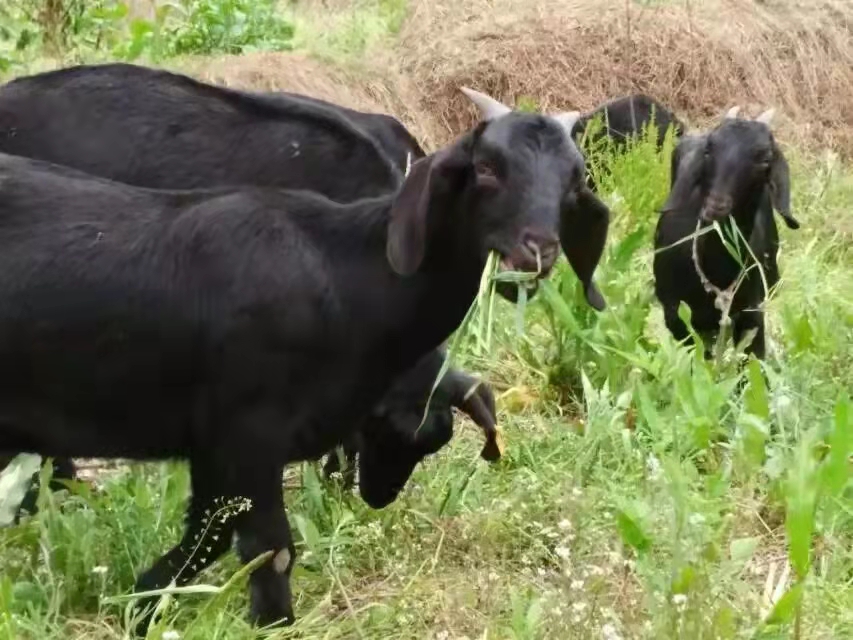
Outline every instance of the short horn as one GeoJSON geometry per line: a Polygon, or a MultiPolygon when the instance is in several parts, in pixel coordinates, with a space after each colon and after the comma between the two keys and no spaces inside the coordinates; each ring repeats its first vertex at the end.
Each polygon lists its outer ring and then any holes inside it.
{"type": "Polygon", "coordinates": [[[735,105],[726,112],[723,119],[736,119],[740,110],[740,106],[735,105]]]}
{"type": "Polygon", "coordinates": [[[582,115],[579,111],[573,111],[569,112],[562,112],[555,114],[549,116],[563,127],[568,137],[572,138],[572,131],[582,115]]]}
{"type": "Polygon", "coordinates": [[[775,114],[775,108],[770,108],[765,111],[758,116],[755,120],[764,124],[769,127],[775,114]]]}
{"type": "Polygon", "coordinates": [[[498,118],[512,111],[509,107],[485,94],[466,87],[460,87],[460,90],[481,110],[482,118],[487,121],[498,118]]]}

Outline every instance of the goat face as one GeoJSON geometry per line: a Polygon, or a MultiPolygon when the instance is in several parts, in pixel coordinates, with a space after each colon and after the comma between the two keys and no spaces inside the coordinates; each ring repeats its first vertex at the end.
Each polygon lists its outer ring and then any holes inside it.
{"type": "Polygon", "coordinates": [[[678,158],[671,195],[663,210],[675,210],[683,207],[698,187],[703,198],[700,214],[705,222],[722,221],[730,215],[754,215],[765,189],[768,189],[773,207],[782,217],[789,228],[796,229],[800,225],[790,212],[790,185],[788,164],[769,127],[772,112],[766,112],[754,120],[738,119],[733,109],[711,132],[685,143],[682,157],[678,158]]]}
{"type": "MultiPolygon", "coordinates": [[[[449,442],[453,435],[453,406],[461,409],[484,431],[487,441],[494,441],[496,430],[496,412],[494,395],[489,386],[462,372],[450,370],[435,390],[425,420],[423,409],[431,384],[419,394],[423,399],[419,402],[413,400],[411,393],[416,387],[406,390],[405,382],[399,383],[372,412],[357,437],[359,480],[359,492],[367,504],[378,509],[390,504],[401,491],[417,464],[428,456],[437,452],[449,442]]],[[[485,447],[482,456],[488,459],[485,447]]]]}
{"type": "MultiPolygon", "coordinates": [[[[569,134],[577,114],[542,115],[514,112],[494,101],[484,95],[466,90],[466,94],[480,106],[485,118],[477,127],[450,146],[415,162],[394,203],[389,230],[388,261],[399,274],[409,274],[420,268],[433,238],[444,237],[443,252],[451,245],[483,263],[492,249],[501,256],[501,268],[536,273],[539,278],[548,276],[562,248],[584,287],[588,302],[597,309],[604,309],[605,301],[591,278],[605,246],[610,211],[585,185],[585,162],[569,134]]],[[[500,293],[512,299],[505,286],[500,293]]]]}
{"type": "Polygon", "coordinates": [[[423,413],[415,411],[410,407],[393,408],[383,415],[372,415],[368,420],[359,439],[358,455],[359,485],[360,494],[366,503],[373,508],[379,509],[393,502],[404,486],[417,464],[429,455],[437,452],[451,440],[453,433],[453,415],[449,406],[438,407],[432,406],[425,422],[421,425],[423,413]]]}

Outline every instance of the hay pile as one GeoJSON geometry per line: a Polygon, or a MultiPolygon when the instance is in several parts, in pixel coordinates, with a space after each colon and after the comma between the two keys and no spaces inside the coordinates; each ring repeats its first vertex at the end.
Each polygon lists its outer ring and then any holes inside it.
{"type": "Polygon", "coordinates": [[[544,109],[588,109],[613,96],[633,91],[647,92],[673,108],[693,125],[702,126],[734,104],[740,104],[745,113],[755,115],[766,106],[776,106],[781,137],[808,147],[830,145],[850,157],[853,150],[853,0],[682,0],[677,3],[639,3],[634,0],[475,0],[451,2],[415,0],[401,36],[398,54],[402,70],[417,81],[421,108],[430,114],[429,143],[438,144],[472,124],[475,113],[456,89],[462,83],[484,90],[512,105],[520,96],[530,96],[544,109]]]}

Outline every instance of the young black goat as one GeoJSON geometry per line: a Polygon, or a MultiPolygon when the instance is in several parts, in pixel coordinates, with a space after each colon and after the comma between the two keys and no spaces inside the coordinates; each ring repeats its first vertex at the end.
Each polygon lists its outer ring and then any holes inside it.
{"type": "MultiPolygon", "coordinates": [[[[413,162],[426,154],[400,122],[388,115],[360,112],[317,99],[290,93],[264,94],[236,91],[202,83],[179,74],[128,64],[106,64],[74,67],[18,78],[0,88],[0,151],[56,163],[129,184],[158,188],[184,188],[247,184],[310,189],[342,202],[389,192],[401,184],[409,154],[413,162]]],[[[397,389],[397,395],[404,393],[421,411],[432,386],[414,375],[409,380],[419,388],[397,389]]],[[[432,402],[423,430],[452,418],[451,408],[432,402]]],[[[63,486],[58,480],[75,477],[72,460],[55,460],[53,490],[63,486]]],[[[28,491],[20,510],[35,512],[37,490],[28,491]]],[[[374,481],[378,493],[385,494],[398,480],[389,477],[387,488],[374,481]]],[[[361,491],[368,503],[380,502],[361,491]]],[[[409,458],[410,450],[401,450],[401,457],[409,458]]],[[[0,457],[1,468],[10,456],[0,457]]],[[[401,438],[400,447],[409,441],[401,438]]]]}
{"type": "Polygon", "coordinates": [[[356,456],[359,450],[367,461],[360,469],[359,488],[362,497],[371,507],[382,508],[395,499],[418,463],[447,444],[453,436],[453,407],[459,407],[486,433],[488,444],[482,455],[487,461],[499,457],[496,439],[496,413],[494,396],[489,386],[462,371],[449,368],[433,394],[426,420],[421,424],[427,398],[446,358],[439,349],[425,355],[414,368],[398,378],[353,437],[342,446],[347,466],[341,469],[338,455],[329,455],[323,469],[326,476],[341,470],[345,486],[353,485],[356,466],[356,456]],[[365,447],[364,439],[373,444],[365,447]]]}
{"type": "MultiPolygon", "coordinates": [[[[272,554],[250,577],[252,620],[264,625],[294,620],[289,576],[296,553],[282,501],[281,474],[286,463],[319,457],[354,432],[361,417],[374,408],[393,381],[442,344],[459,325],[475,297],[489,251],[496,251],[508,267],[547,276],[562,246],[580,279],[600,296],[591,280],[606,240],[609,211],[583,184],[584,161],[568,134],[571,124],[565,117],[510,113],[490,117],[448,146],[416,162],[401,188],[393,194],[342,205],[313,192],[254,187],[229,187],[192,191],[154,191],[97,178],[69,168],[0,154],[0,328],[0,451],[20,451],[60,457],[181,458],[190,461],[192,492],[184,538],[138,579],[138,590],[185,583],[227,551],[234,531],[243,562],[270,550],[272,554]],[[249,499],[249,508],[204,528],[221,500],[249,499]],[[204,553],[195,554],[204,535],[204,553]]],[[[369,475],[370,456],[359,462],[369,475]]]]}
{"type": "Polygon", "coordinates": [[[743,270],[726,248],[718,233],[707,228],[714,222],[719,222],[723,232],[730,236],[728,223],[732,221],[748,244],[749,252],[740,237],[730,238],[744,256],[747,273],[735,292],[730,309],[734,339],[737,344],[752,330],[757,332],[745,351],[762,359],[766,353],[762,305],[768,292],[779,280],[777,257],[779,240],[773,209],[779,213],[789,228],[797,229],[800,225],[790,212],[790,188],[787,162],[769,127],[772,111],[766,112],[753,121],[738,119],[732,109],[717,126],[709,132],[684,136],[674,151],[671,166],[671,191],[658,220],[654,243],[657,252],[654,258],[655,292],[663,308],[666,325],[676,339],[691,342],[690,334],[677,313],[679,302],[684,301],[691,310],[691,322],[696,331],[710,339],[717,335],[722,315],[712,288],[728,291],[743,270]],[[698,232],[702,233],[695,240],[697,263],[708,283],[703,282],[693,258],[693,240],[670,246],[698,232]],[[764,273],[763,281],[753,254],[764,273]]]}

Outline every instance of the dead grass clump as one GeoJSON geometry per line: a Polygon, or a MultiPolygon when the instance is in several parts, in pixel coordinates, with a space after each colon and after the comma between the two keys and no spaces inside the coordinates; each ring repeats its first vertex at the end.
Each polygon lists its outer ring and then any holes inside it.
{"type": "Polygon", "coordinates": [[[416,136],[423,137],[425,128],[420,125],[424,119],[417,109],[415,100],[406,100],[405,83],[398,79],[393,69],[383,65],[367,68],[351,68],[313,59],[305,55],[293,53],[264,52],[232,56],[186,58],[176,65],[179,70],[203,81],[243,90],[267,92],[278,91],[294,92],[329,101],[349,108],[366,111],[387,113],[396,116],[416,136]]]}
{"type": "Polygon", "coordinates": [[[462,83],[484,90],[512,105],[521,96],[530,96],[544,109],[589,109],[611,97],[633,91],[648,93],[676,110],[690,122],[700,127],[735,103],[754,116],[767,105],[776,107],[783,137],[805,146],[832,146],[849,156],[853,149],[853,1],[829,0],[819,3],[784,0],[759,4],[752,0],[711,0],[643,6],[622,0],[496,0],[446,4],[417,0],[403,31],[399,49],[404,68],[418,81],[422,107],[437,120],[433,131],[443,141],[474,123],[474,111],[457,90],[462,83]]]}

